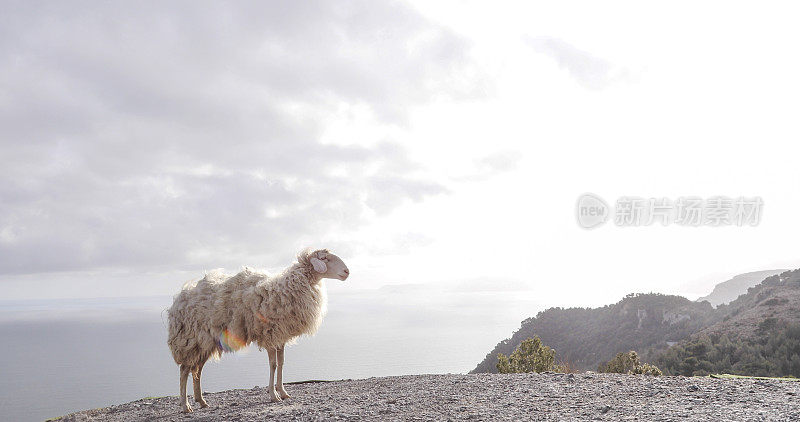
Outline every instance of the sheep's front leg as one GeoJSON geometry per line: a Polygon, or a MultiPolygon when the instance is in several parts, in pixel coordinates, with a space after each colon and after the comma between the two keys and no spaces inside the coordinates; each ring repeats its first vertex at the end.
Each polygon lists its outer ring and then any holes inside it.
{"type": "Polygon", "coordinates": [[[201,380],[201,374],[204,363],[199,365],[194,372],[193,377],[194,396],[194,400],[199,403],[201,408],[208,407],[208,403],[204,399],[202,395],[201,380]]]}
{"type": "Polygon", "coordinates": [[[270,373],[269,386],[268,388],[270,397],[272,402],[280,402],[281,400],[276,393],[274,381],[275,381],[275,374],[277,367],[277,349],[272,348],[267,350],[269,358],[270,369],[270,373]]]}
{"type": "Polygon", "coordinates": [[[284,345],[277,348],[277,391],[282,399],[287,399],[291,397],[288,394],[284,389],[282,376],[284,361],[284,345]]]}
{"type": "Polygon", "coordinates": [[[180,365],[180,393],[183,412],[188,413],[192,412],[192,409],[188,402],[186,390],[187,386],[188,377],[191,371],[190,367],[186,365],[180,365]]]}

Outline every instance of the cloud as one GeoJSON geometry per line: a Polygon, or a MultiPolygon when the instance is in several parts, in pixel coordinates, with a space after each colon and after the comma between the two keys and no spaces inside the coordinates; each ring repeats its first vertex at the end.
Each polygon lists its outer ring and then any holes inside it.
{"type": "Polygon", "coordinates": [[[502,151],[497,151],[490,154],[474,160],[473,164],[474,168],[469,174],[454,177],[452,180],[470,182],[483,181],[503,173],[515,170],[522,156],[521,151],[515,151],[506,150],[502,151]]]}
{"type": "Polygon", "coordinates": [[[428,246],[434,243],[434,239],[424,233],[410,231],[402,233],[396,233],[389,237],[386,237],[376,242],[376,245],[370,245],[371,255],[406,255],[419,248],[428,246]]]}
{"type": "Polygon", "coordinates": [[[428,21],[405,4],[358,1],[333,4],[323,2],[181,3],[118,4],[17,2],[9,4],[0,19],[0,220],[0,274],[115,268],[166,268],[199,265],[239,265],[254,257],[288,257],[298,242],[315,242],[333,229],[362,223],[371,210],[383,216],[401,204],[448,192],[441,184],[425,179],[402,146],[389,142],[345,146],[320,142],[327,121],[342,104],[367,105],[382,125],[405,125],[407,109],[436,97],[480,95],[461,82],[475,72],[468,53],[469,43],[451,31],[428,21]]]}
{"type": "Polygon", "coordinates": [[[566,69],[570,76],[584,87],[593,90],[601,90],[621,80],[629,79],[629,71],[623,68],[619,68],[604,59],[596,57],[589,53],[581,50],[561,39],[548,37],[534,38],[528,37],[525,42],[536,51],[552,58],[561,68],[566,69]]]}

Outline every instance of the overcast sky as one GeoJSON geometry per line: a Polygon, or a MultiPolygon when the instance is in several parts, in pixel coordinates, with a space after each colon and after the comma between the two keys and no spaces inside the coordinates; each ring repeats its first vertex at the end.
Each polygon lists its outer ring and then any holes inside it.
{"type": "Polygon", "coordinates": [[[220,267],[234,271],[244,265],[276,269],[287,265],[302,246],[328,247],[345,259],[352,271],[350,287],[370,288],[396,284],[455,284],[466,290],[517,290],[553,305],[602,305],[636,290],[699,295],[732,275],[751,270],[800,267],[795,238],[800,206],[800,168],[797,164],[800,57],[795,46],[800,33],[789,5],[759,4],[757,9],[737,4],[552,2],[546,5],[498,2],[161,2],[143,3],[2,1],[0,9],[0,287],[5,298],[49,298],[169,294],[205,270],[220,267]],[[585,231],[575,223],[575,202],[586,191],[613,201],[619,197],[760,196],[766,204],[758,227],[604,227],[585,231]]]}

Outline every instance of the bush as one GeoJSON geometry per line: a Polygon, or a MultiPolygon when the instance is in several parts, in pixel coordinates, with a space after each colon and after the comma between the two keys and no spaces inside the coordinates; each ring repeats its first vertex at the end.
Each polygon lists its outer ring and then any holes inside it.
{"type": "Polygon", "coordinates": [[[724,373],[751,376],[786,377],[791,376],[800,377],[800,324],[786,324],[778,320],[768,318],[761,322],[758,332],[761,336],[757,339],[734,336],[719,335],[701,336],[673,346],[657,358],[657,363],[668,375],[683,375],[687,376],[724,373]]]}
{"type": "Polygon", "coordinates": [[[627,353],[620,353],[613,359],[605,364],[601,364],[598,368],[598,371],[604,373],[612,373],[646,375],[651,375],[658,376],[662,375],[662,371],[655,366],[646,363],[644,364],[641,363],[638,355],[634,350],[627,353]]]}
{"type": "Polygon", "coordinates": [[[498,362],[496,366],[499,373],[523,373],[551,371],[562,372],[567,368],[563,365],[555,365],[555,350],[543,344],[538,336],[523,341],[509,357],[501,353],[498,356],[498,362]]]}
{"type": "Polygon", "coordinates": [[[757,331],[760,333],[764,334],[774,329],[778,326],[778,319],[773,317],[768,317],[759,323],[757,331]]]}
{"type": "Polygon", "coordinates": [[[641,375],[646,375],[659,376],[663,375],[662,371],[657,367],[647,363],[645,363],[640,366],[636,368],[634,374],[641,375]]]}

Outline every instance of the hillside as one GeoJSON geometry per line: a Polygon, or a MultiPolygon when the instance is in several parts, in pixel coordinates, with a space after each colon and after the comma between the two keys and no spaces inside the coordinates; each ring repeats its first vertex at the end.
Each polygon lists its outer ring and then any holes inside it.
{"type": "Polygon", "coordinates": [[[210,406],[187,415],[180,412],[178,397],[147,398],[129,403],[67,415],[59,420],[66,422],[89,421],[123,422],[145,420],[174,421],[261,421],[269,419],[315,421],[344,420],[506,420],[510,421],[529,420],[715,420],[734,421],[757,420],[764,421],[797,420],[800,415],[795,399],[800,393],[800,381],[633,376],[610,374],[547,374],[418,375],[304,384],[287,386],[292,398],[278,403],[269,403],[265,387],[204,394],[210,406]]]}
{"type": "Polygon", "coordinates": [[[728,305],[721,306],[717,309],[718,321],[700,330],[659,356],[655,361],[667,374],[698,375],[719,372],[764,376],[791,376],[800,377],[800,304],[800,269],[771,276],[728,305]]]}
{"type": "Polygon", "coordinates": [[[521,341],[529,337],[539,336],[545,344],[556,350],[558,359],[567,361],[579,369],[595,370],[600,363],[607,361],[620,351],[636,350],[642,353],[665,349],[673,342],[677,342],[713,322],[715,311],[708,302],[694,302],[682,297],[652,293],[648,294],[631,294],[616,304],[594,309],[584,308],[553,308],[540,312],[536,317],[526,319],[512,336],[498,344],[472,372],[496,372],[497,353],[510,354],[521,341]]]}
{"type": "Polygon", "coordinates": [[[497,353],[510,354],[521,341],[529,337],[539,336],[545,344],[557,350],[557,360],[567,361],[579,369],[595,369],[599,363],[606,362],[619,352],[635,350],[647,361],[655,362],[667,375],[706,375],[710,373],[730,373],[761,376],[800,376],[800,269],[769,276],[728,304],[721,304],[715,310],[708,301],[692,302],[682,297],[657,294],[631,294],[616,304],[598,308],[552,308],[522,322],[521,326],[511,337],[498,344],[472,372],[496,372],[497,353]]]}
{"type": "Polygon", "coordinates": [[[731,279],[716,285],[713,290],[709,295],[697,299],[697,301],[709,301],[714,307],[724,304],[730,303],[741,295],[746,293],[749,288],[757,285],[766,278],[787,271],[784,269],[778,270],[768,270],[752,272],[737,275],[731,279]]]}
{"type": "Polygon", "coordinates": [[[747,292],[729,304],[718,307],[717,312],[723,316],[722,320],[702,330],[697,334],[724,334],[741,336],[752,338],[765,328],[763,324],[778,325],[782,323],[791,324],[800,324],[800,269],[792,271],[788,271],[768,277],[759,284],[748,289],[747,292]]]}

